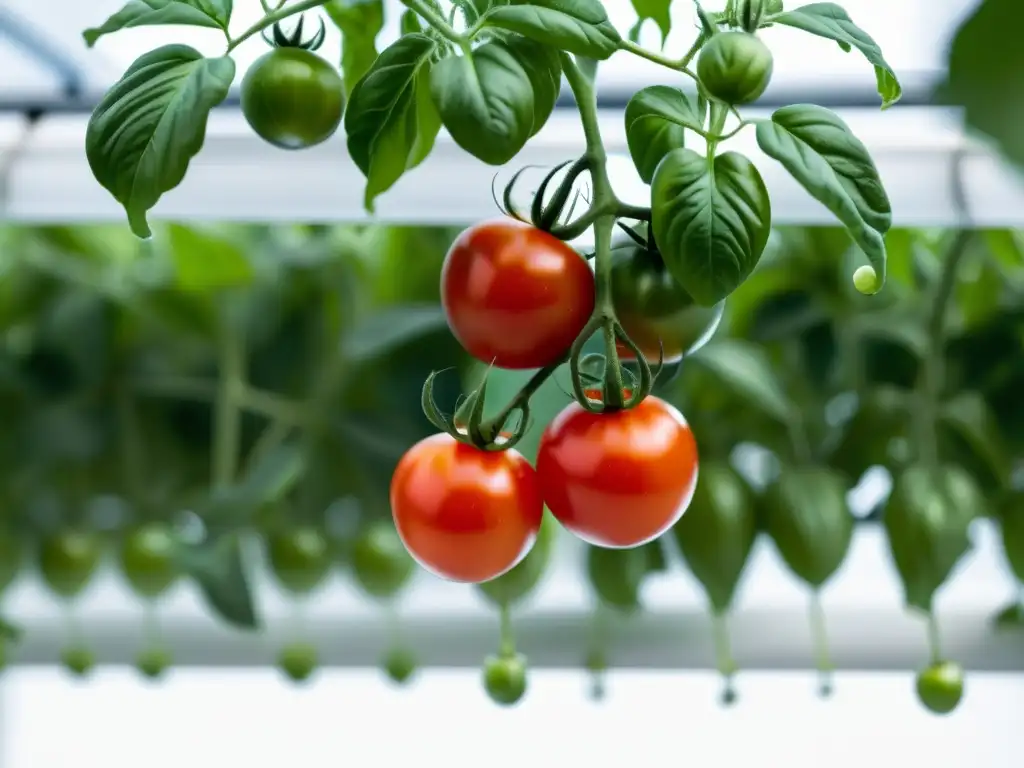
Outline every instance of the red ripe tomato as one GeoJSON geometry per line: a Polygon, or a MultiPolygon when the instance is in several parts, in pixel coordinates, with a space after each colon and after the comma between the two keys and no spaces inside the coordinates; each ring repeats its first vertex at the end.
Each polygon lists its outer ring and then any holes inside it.
{"type": "Polygon", "coordinates": [[[541,439],[537,460],[537,472],[544,500],[552,514],[563,526],[588,543],[607,548],[631,548],[653,540],[670,528],[685,513],[695,490],[698,473],[698,456],[695,438],[680,411],[657,397],[650,396],[633,409],[603,414],[590,414],[576,403],[571,403],[549,424],[541,439]]]}
{"type": "Polygon", "coordinates": [[[424,568],[448,580],[471,583],[489,581],[512,569],[532,547],[542,521],[543,503],[535,471],[523,456],[514,450],[487,452],[459,442],[449,435],[441,433],[422,440],[407,451],[400,461],[392,477],[390,499],[396,529],[408,551],[424,568]]]}
{"type": "Polygon", "coordinates": [[[595,289],[593,273],[586,260],[568,245],[548,233],[514,220],[504,219],[473,225],[458,236],[446,256],[441,275],[441,299],[452,333],[472,356],[483,362],[507,369],[540,368],[557,361],[568,349],[587,323],[595,307],[595,289]]]}

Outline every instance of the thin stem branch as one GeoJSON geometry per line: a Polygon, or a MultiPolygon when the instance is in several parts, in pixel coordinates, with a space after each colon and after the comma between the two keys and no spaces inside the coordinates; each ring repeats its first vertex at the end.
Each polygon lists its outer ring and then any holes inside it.
{"type": "Polygon", "coordinates": [[[246,373],[245,346],[241,339],[232,331],[225,331],[221,340],[218,390],[214,403],[214,443],[211,472],[213,486],[218,489],[228,486],[235,480],[239,459],[241,435],[241,410],[239,406],[240,397],[245,388],[246,373]]]}
{"type": "Polygon", "coordinates": [[[516,652],[510,605],[506,602],[501,605],[499,612],[499,652],[502,657],[510,657],[514,656],[516,652]]]}
{"type": "MultiPolygon", "coordinates": [[[[145,395],[208,403],[216,401],[219,391],[217,383],[198,378],[169,376],[157,378],[142,378],[131,383],[134,390],[145,395]]],[[[273,421],[282,421],[293,427],[306,421],[301,404],[281,395],[248,386],[243,383],[237,390],[235,395],[238,406],[241,410],[262,416],[273,421]]]]}
{"type": "Polygon", "coordinates": [[[630,53],[638,57],[672,70],[686,75],[695,81],[699,81],[697,75],[688,68],[689,63],[699,50],[703,42],[703,33],[698,40],[682,59],[671,59],[646,49],[624,38],[620,43],[619,49],[630,53]]]}
{"type": "Polygon", "coordinates": [[[945,382],[945,338],[948,309],[956,285],[959,269],[967,252],[973,234],[972,230],[962,229],[957,231],[946,254],[927,325],[928,345],[919,380],[920,397],[917,412],[917,427],[920,459],[928,465],[935,467],[938,463],[936,424],[938,416],[940,399],[945,382]]]}
{"type": "Polygon", "coordinates": [[[815,590],[810,597],[809,606],[809,615],[817,668],[820,677],[819,690],[822,696],[830,695],[832,688],[832,674],[834,667],[831,660],[828,642],[826,619],[819,592],[815,590]]]}
{"type": "Polygon", "coordinates": [[[936,664],[942,661],[943,657],[940,630],[937,617],[934,610],[930,610],[927,615],[927,632],[928,646],[930,659],[932,664],[936,664]]]}
{"type": "Polygon", "coordinates": [[[421,17],[434,29],[450,41],[464,48],[468,47],[469,41],[472,35],[464,35],[457,32],[449,21],[435,11],[428,3],[421,0],[400,0],[406,7],[421,17]]]}
{"type": "Polygon", "coordinates": [[[292,16],[326,5],[327,0],[301,0],[293,6],[279,6],[278,9],[266,14],[262,19],[252,25],[237,37],[229,38],[226,53],[230,53],[245,41],[277,23],[292,16]]]}

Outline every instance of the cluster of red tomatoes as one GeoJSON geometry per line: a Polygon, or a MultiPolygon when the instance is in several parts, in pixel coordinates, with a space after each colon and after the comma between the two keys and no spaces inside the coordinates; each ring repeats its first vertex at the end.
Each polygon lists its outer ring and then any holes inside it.
{"type": "MultiPolygon", "coordinates": [[[[698,478],[697,442],[679,410],[651,395],[632,409],[594,415],[573,401],[545,428],[534,468],[518,450],[483,451],[442,432],[417,443],[401,458],[391,481],[391,505],[398,533],[412,556],[429,571],[449,580],[476,583],[489,581],[512,569],[532,547],[546,506],[563,527],[589,543],[608,548],[632,548],[657,538],[675,523],[688,507],[698,478]]],[[[562,359],[595,310],[595,279],[588,262],[571,247],[548,233],[510,219],[473,225],[459,236],[446,256],[441,279],[442,302],[451,331],[472,356],[497,368],[540,369],[562,359]]]]}

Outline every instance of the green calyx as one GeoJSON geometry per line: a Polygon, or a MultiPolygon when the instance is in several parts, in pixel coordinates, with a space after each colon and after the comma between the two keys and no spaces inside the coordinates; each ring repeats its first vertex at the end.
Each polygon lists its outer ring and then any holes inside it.
{"type": "Polygon", "coordinates": [[[305,17],[300,14],[292,31],[286,31],[280,22],[273,24],[269,30],[263,30],[262,37],[267,44],[275,48],[296,48],[309,51],[316,51],[322,46],[326,36],[326,28],[322,19],[318,18],[318,30],[312,37],[304,38],[304,25],[305,17]]]}

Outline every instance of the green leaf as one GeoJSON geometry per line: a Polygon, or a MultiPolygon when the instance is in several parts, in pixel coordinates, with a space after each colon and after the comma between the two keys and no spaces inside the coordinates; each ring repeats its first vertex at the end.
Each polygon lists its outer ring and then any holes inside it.
{"type": "MultiPolygon", "coordinates": [[[[23,630],[18,626],[1,616],[0,617],[0,646],[7,642],[16,643],[22,639],[23,635],[23,630]]],[[[0,654],[2,654],[2,648],[0,648],[0,654]]]]}
{"type": "Polygon", "coordinates": [[[168,229],[168,240],[179,289],[190,292],[204,292],[245,286],[253,283],[254,271],[247,257],[237,245],[226,238],[199,228],[172,224],[168,229]]]}
{"type": "Polygon", "coordinates": [[[966,17],[955,34],[949,47],[947,81],[939,88],[943,103],[963,109],[963,119],[968,127],[991,139],[1006,158],[1019,167],[1024,167],[1024,133],[1017,118],[1024,109],[1024,94],[1019,87],[1024,71],[1024,51],[1019,44],[1019,31],[1022,20],[1021,5],[1017,0],[986,0],[970,4],[973,9],[966,17]]]}
{"type": "Polygon", "coordinates": [[[814,589],[820,588],[839,570],[847,555],[853,537],[854,519],[846,502],[847,486],[844,477],[830,468],[801,467],[783,469],[779,477],[766,489],[760,504],[765,530],[772,539],[783,560],[792,573],[814,589]]]}
{"type": "Polygon", "coordinates": [[[1001,528],[1002,544],[1005,557],[1010,570],[1014,577],[1020,584],[1024,585],[1024,493],[1016,491],[1003,500],[999,509],[999,520],[1001,528]]]}
{"type": "Polygon", "coordinates": [[[496,38],[461,56],[450,56],[435,64],[431,72],[431,93],[442,122],[457,145],[489,165],[503,165],[515,157],[534,133],[536,104],[536,96],[530,72],[535,70],[535,64],[526,65],[531,48],[537,56],[545,55],[542,47],[524,40],[514,46],[496,38]]]}
{"type": "Polygon", "coordinates": [[[627,143],[635,166],[642,180],[647,184],[651,183],[657,165],[670,151],[685,147],[685,129],[701,131],[707,114],[707,104],[705,100],[692,97],[678,89],[666,86],[656,85],[639,90],[628,102],[625,112],[625,120],[627,143]]]}
{"type": "Polygon", "coordinates": [[[771,230],[771,210],[768,192],[756,167],[745,156],[729,150],[711,159],[690,149],[676,149],[666,155],[656,169],[651,186],[652,210],[652,231],[667,268],[686,292],[699,304],[712,306],[727,297],[750,275],[764,251],[771,230]]]}
{"type": "Polygon", "coordinates": [[[886,276],[886,252],[884,236],[892,224],[891,204],[869,152],[862,142],[853,135],[846,123],[830,110],[814,105],[804,104],[785,107],[774,112],[770,121],[759,122],[756,129],[757,143],[765,154],[781,163],[792,176],[817,200],[830,210],[848,230],[873,267],[881,284],[886,276]]]}
{"type": "Polygon", "coordinates": [[[484,597],[497,607],[517,605],[535,591],[548,569],[560,526],[551,514],[545,511],[534,545],[523,559],[509,571],[495,579],[478,584],[477,588],[484,597]]]}
{"type": "Polygon", "coordinates": [[[562,69],[558,51],[552,48],[539,45],[527,38],[515,36],[510,36],[502,42],[524,68],[533,90],[533,126],[531,132],[531,137],[537,134],[544,126],[554,110],[561,91],[562,69]]]}
{"type": "Polygon", "coordinates": [[[746,567],[757,533],[757,525],[752,492],[745,480],[727,463],[709,462],[701,466],[699,480],[689,508],[673,528],[673,534],[688,568],[702,585],[714,612],[722,614],[729,610],[738,584],[746,567]]]}
{"type": "Polygon", "coordinates": [[[229,534],[194,544],[181,543],[176,554],[180,569],[195,580],[209,606],[228,623],[239,628],[253,630],[260,628],[261,623],[256,611],[252,591],[244,561],[241,540],[237,534],[229,534]]]}
{"type": "Polygon", "coordinates": [[[165,25],[183,25],[213,28],[227,31],[233,8],[233,0],[129,0],[122,9],[112,15],[99,27],[86,29],[82,34],[87,46],[91,49],[100,37],[124,29],[135,27],[165,25]]]}
{"type": "Polygon", "coordinates": [[[598,60],[605,60],[618,50],[621,37],[609,19],[601,0],[530,0],[495,7],[487,13],[486,20],[489,25],[516,32],[545,45],[574,54],[598,60]]]}
{"type": "Polygon", "coordinates": [[[416,93],[425,83],[431,70],[430,59],[438,44],[426,35],[410,34],[399,39],[380,54],[363,78],[353,89],[345,117],[348,150],[353,160],[368,180],[363,200],[367,211],[373,213],[375,199],[394,185],[405,172],[422,160],[425,142],[433,143],[434,136],[422,136],[422,102],[416,93]]]}
{"type": "Polygon", "coordinates": [[[384,13],[383,0],[364,0],[360,2],[348,2],[344,0],[332,0],[323,7],[329,18],[340,31],[342,40],[341,67],[347,95],[351,96],[352,90],[369,70],[379,55],[376,45],[376,40],[384,25],[384,13]]]}
{"type": "Polygon", "coordinates": [[[418,16],[413,10],[407,10],[403,12],[400,21],[400,30],[402,35],[414,34],[423,32],[423,28],[418,16]]]}
{"type": "Polygon", "coordinates": [[[1002,440],[997,420],[983,397],[978,392],[962,392],[942,405],[939,416],[941,425],[960,437],[969,448],[988,468],[992,476],[1004,484],[1009,480],[1011,468],[1009,459],[1002,440]]]}
{"type": "Polygon", "coordinates": [[[902,95],[902,88],[893,69],[885,60],[879,47],[872,37],[858,27],[842,7],[834,3],[813,3],[770,17],[771,22],[788,26],[805,31],[811,34],[836,41],[847,51],[852,47],[856,47],[875,68],[877,90],[882,99],[882,109],[887,108],[898,102],[902,95]]]}
{"type": "Polygon", "coordinates": [[[719,339],[708,345],[689,358],[690,363],[701,366],[712,374],[726,387],[764,413],[781,422],[787,422],[797,410],[784,390],[763,348],[751,342],[737,339],[719,339]]]}
{"type": "Polygon", "coordinates": [[[893,561],[903,586],[906,605],[927,612],[931,611],[934,594],[946,582],[961,559],[970,549],[969,528],[972,520],[985,513],[984,498],[972,477],[955,464],[934,468],[918,464],[909,467],[898,474],[883,514],[883,523],[888,536],[893,561]]]}
{"type": "Polygon", "coordinates": [[[206,58],[188,45],[168,45],[146,53],[136,60],[99,103],[89,120],[86,136],[86,154],[94,176],[125,208],[131,228],[140,238],[152,235],[146,215],[163,194],[181,184],[191,160],[203,147],[209,111],[225,99],[235,74],[235,63],[230,57],[206,58]]]}
{"type": "Polygon", "coordinates": [[[442,309],[439,305],[407,305],[384,309],[365,318],[348,332],[342,344],[342,354],[349,363],[355,365],[382,357],[393,349],[421,336],[437,330],[448,322],[442,309]]]}
{"type": "Polygon", "coordinates": [[[1019,630],[1024,629],[1024,605],[1018,602],[1014,602],[999,611],[993,616],[992,621],[993,626],[998,630],[1019,630]]]}
{"type": "Polygon", "coordinates": [[[1014,229],[999,229],[995,230],[986,230],[981,233],[990,252],[998,263],[1007,269],[1020,270],[1024,265],[1024,235],[1014,229]]]}
{"type": "Polygon", "coordinates": [[[671,29],[671,21],[670,8],[672,0],[632,0],[632,4],[641,23],[647,19],[653,20],[657,25],[661,33],[661,42],[663,48],[671,29]]]}
{"type": "Polygon", "coordinates": [[[586,563],[587,573],[592,590],[599,600],[608,607],[626,614],[633,613],[641,607],[641,589],[644,581],[651,571],[649,556],[642,547],[630,549],[610,549],[594,546],[588,546],[586,563]]]}

